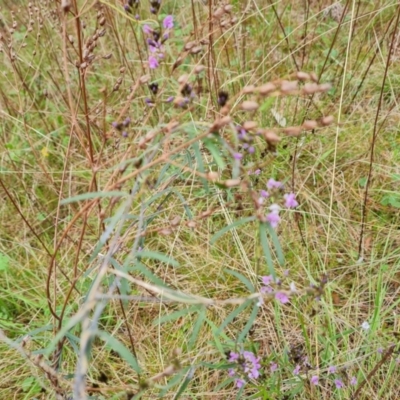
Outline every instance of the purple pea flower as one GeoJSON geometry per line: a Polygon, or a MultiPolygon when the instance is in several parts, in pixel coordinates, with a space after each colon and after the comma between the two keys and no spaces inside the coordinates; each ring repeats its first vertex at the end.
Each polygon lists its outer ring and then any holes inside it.
{"type": "Polygon", "coordinates": [[[296,365],[295,370],[294,368],[293,373],[295,376],[299,375],[300,369],[301,368],[300,365],[296,365]]]}
{"type": "Polygon", "coordinates": [[[282,187],[284,185],[281,182],[277,181],[272,178],[270,178],[267,183],[267,188],[271,190],[272,189],[278,189],[282,187]]]}
{"type": "Polygon", "coordinates": [[[254,171],[255,176],[256,175],[260,175],[261,171],[262,170],[258,169],[254,171]]]}
{"type": "Polygon", "coordinates": [[[275,295],[275,299],[279,301],[283,304],[285,304],[289,302],[289,298],[285,293],[281,292],[277,292],[275,295]]]}
{"type": "Polygon", "coordinates": [[[230,352],[230,356],[228,360],[230,362],[234,362],[238,360],[239,358],[239,354],[234,352],[230,352]]]}
{"type": "Polygon", "coordinates": [[[335,379],[335,381],[334,382],[337,389],[342,389],[344,386],[343,380],[342,382],[340,379],[335,379]]]}
{"type": "Polygon", "coordinates": [[[143,31],[144,33],[149,35],[150,34],[154,31],[153,30],[149,25],[145,24],[144,26],[143,24],[143,31]]]}
{"type": "Polygon", "coordinates": [[[328,373],[332,374],[336,373],[337,369],[336,366],[329,366],[328,371],[328,373]]]}
{"type": "Polygon", "coordinates": [[[278,213],[273,211],[268,214],[267,214],[266,218],[267,222],[269,222],[272,227],[272,228],[276,228],[281,220],[278,213]]]}
{"type": "Polygon", "coordinates": [[[288,208],[294,208],[298,206],[300,204],[296,201],[295,194],[293,193],[289,193],[284,195],[285,202],[285,206],[288,208]]]}
{"type": "Polygon", "coordinates": [[[251,145],[248,149],[248,151],[251,155],[252,154],[255,152],[255,148],[252,146],[251,145]]]}
{"type": "Polygon", "coordinates": [[[355,386],[357,385],[357,378],[353,376],[354,377],[351,377],[350,381],[350,385],[355,386]]]}
{"type": "Polygon", "coordinates": [[[243,157],[243,155],[239,153],[235,153],[234,155],[234,159],[239,160],[241,160],[243,157]]]}
{"type": "Polygon", "coordinates": [[[277,371],[278,367],[277,363],[273,362],[270,364],[270,369],[271,373],[275,373],[273,372],[277,371]]]}
{"type": "Polygon", "coordinates": [[[239,378],[237,379],[236,380],[236,387],[240,389],[241,388],[244,386],[245,382],[243,379],[239,378]]]}
{"type": "Polygon", "coordinates": [[[163,25],[164,29],[172,29],[174,27],[173,16],[171,15],[169,15],[165,17],[163,21],[163,25]]]}
{"type": "Polygon", "coordinates": [[[158,68],[159,64],[158,60],[153,56],[150,56],[148,62],[149,60],[149,68],[154,69],[158,68]]]}
{"type": "Polygon", "coordinates": [[[312,385],[318,385],[319,377],[316,375],[315,375],[311,377],[310,381],[312,385]]]}
{"type": "Polygon", "coordinates": [[[260,191],[260,196],[264,198],[268,198],[269,197],[269,193],[267,191],[263,190],[260,191]]]}

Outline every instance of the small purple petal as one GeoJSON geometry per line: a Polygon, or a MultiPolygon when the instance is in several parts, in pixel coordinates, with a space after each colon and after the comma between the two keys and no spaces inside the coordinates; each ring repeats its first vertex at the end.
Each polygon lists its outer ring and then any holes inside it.
{"type": "Polygon", "coordinates": [[[228,360],[230,362],[234,362],[238,360],[239,358],[239,354],[234,352],[230,352],[230,356],[228,360]]]}
{"type": "Polygon", "coordinates": [[[144,33],[146,34],[150,34],[154,31],[153,30],[149,25],[146,24],[142,26],[144,27],[142,28],[144,33]]]}
{"type": "Polygon", "coordinates": [[[235,153],[234,156],[235,159],[237,160],[241,160],[243,157],[243,155],[239,153],[235,153]]]}
{"type": "Polygon", "coordinates": [[[278,368],[278,367],[277,363],[272,362],[270,365],[270,369],[271,373],[275,372],[278,368]]]}
{"type": "Polygon", "coordinates": [[[258,169],[253,173],[256,175],[260,175],[261,171],[262,170],[258,169]]]}
{"type": "Polygon", "coordinates": [[[357,378],[353,376],[354,377],[351,377],[350,381],[350,385],[355,386],[357,385],[357,378]]]}
{"type": "Polygon", "coordinates": [[[318,385],[319,377],[316,375],[315,375],[311,377],[310,381],[312,385],[318,385]]]}
{"type": "Polygon", "coordinates": [[[285,206],[288,208],[294,208],[298,206],[300,204],[296,201],[295,194],[293,193],[289,193],[284,195],[285,202],[285,206]]]}
{"type": "Polygon", "coordinates": [[[271,190],[272,189],[278,189],[282,187],[284,185],[281,182],[277,181],[272,178],[268,180],[267,184],[267,188],[271,190]]]}
{"type": "Polygon", "coordinates": [[[270,276],[265,276],[261,277],[262,283],[265,285],[270,285],[274,280],[272,275],[268,275],[270,276]]]}
{"type": "Polygon", "coordinates": [[[252,154],[255,152],[255,148],[252,146],[251,145],[248,149],[248,151],[251,155],[252,154]]]}
{"type": "Polygon", "coordinates": [[[337,389],[342,389],[344,387],[344,383],[339,379],[335,379],[335,381],[334,382],[337,389]]]}
{"type": "Polygon", "coordinates": [[[267,191],[263,190],[261,190],[260,193],[261,197],[266,198],[270,197],[269,196],[269,193],[267,191]]]}
{"type": "Polygon", "coordinates": [[[337,370],[336,366],[329,366],[328,371],[328,373],[333,374],[337,372],[337,370]]]}
{"type": "Polygon", "coordinates": [[[298,374],[299,376],[300,368],[301,368],[300,365],[296,365],[295,369],[293,370],[293,374],[297,376],[298,374]]]}
{"type": "Polygon", "coordinates": [[[172,29],[174,27],[173,16],[171,15],[169,15],[165,17],[163,21],[163,25],[164,29],[172,29]]]}
{"type": "Polygon", "coordinates": [[[285,304],[289,302],[289,298],[285,293],[281,292],[278,292],[275,294],[275,298],[283,304],[285,304]]]}
{"type": "Polygon", "coordinates": [[[241,388],[244,386],[245,382],[243,379],[239,378],[236,381],[236,387],[240,389],[241,388]]]}
{"type": "Polygon", "coordinates": [[[149,59],[149,68],[154,69],[156,69],[159,65],[158,61],[154,56],[150,56],[149,59]]]}
{"type": "Polygon", "coordinates": [[[276,228],[281,220],[279,216],[276,212],[270,212],[266,217],[267,222],[269,222],[272,227],[272,228],[276,228]]]}

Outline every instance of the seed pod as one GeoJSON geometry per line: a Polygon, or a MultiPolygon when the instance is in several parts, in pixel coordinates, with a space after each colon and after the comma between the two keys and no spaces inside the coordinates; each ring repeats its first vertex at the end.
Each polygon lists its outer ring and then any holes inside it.
{"type": "Polygon", "coordinates": [[[259,104],[257,102],[253,101],[244,101],[241,106],[242,110],[247,111],[254,111],[258,109],[259,108],[259,104]]]}
{"type": "Polygon", "coordinates": [[[196,75],[201,73],[205,68],[205,66],[203,65],[198,65],[194,68],[194,72],[196,75]]]}
{"type": "Polygon", "coordinates": [[[269,144],[276,145],[281,139],[277,134],[275,131],[267,130],[263,132],[264,136],[264,137],[269,144]]]}
{"type": "Polygon", "coordinates": [[[182,75],[178,78],[178,83],[182,85],[187,83],[188,79],[189,81],[189,76],[186,74],[182,75]]]}
{"type": "Polygon", "coordinates": [[[240,184],[241,180],[239,179],[228,179],[230,180],[226,180],[223,184],[228,188],[232,187],[237,186],[240,184]]]}
{"type": "Polygon", "coordinates": [[[242,89],[242,93],[245,94],[250,94],[254,93],[255,89],[256,89],[254,85],[249,85],[247,86],[246,86],[242,89]]]}
{"type": "Polygon", "coordinates": [[[101,26],[105,26],[104,25],[106,22],[106,20],[104,16],[99,20],[99,25],[101,26]]]}
{"type": "Polygon", "coordinates": [[[297,91],[298,87],[298,82],[296,81],[282,81],[280,89],[282,93],[287,94],[293,93],[293,92],[297,91]]]}
{"type": "Polygon", "coordinates": [[[209,173],[208,171],[207,178],[212,182],[216,182],[218,180],[219,176],[219,174],[218,173],[214,171],[210,171],[209,173]]]}
{"type": "Polygon", "coordinates": [[[221,18],[225,12],[223,8],[219,8],[214,12],[213,16],[217,19],[221,18]]]}
{"type": "Polygon", "coordinates": [[[307,131],[312,130],[318,127],[318,125],[317,121],[313,120],[307,120],[303,122],[302,128],[307,131]]]}
{"type": "Polygon", "coordinates": [[[257,88],[258,92],[262,95],[267,95],[276,90],[276,86],[272,83],[267,83],[257,88]]]}
{"type": "Polygon", "coordinates": [[[332,116],[325,116],[327,117],[323,117],[320,121],[321,125],[323,126],[327,126],[333,123],[334,121],[334,117],[332,116]]]}
{"type": "Polygon", "coordinates": [[[329,91],[332,87],[330,83],[323,83],[325,84],[320,84],[319,86],[319,90],[320,92],[324,92],[329,91]]]}
{"type": "Polygon", "coordinates": [[[306,83],[302,89],[302,93],[305,94],[313,94],[318,92],[319,90],[319,85],[316,83],[306,83]]]}
{"type": "Polygon", "coordinates": [[[197,47],[193,47],[190,51],[191,54],[197,54],[201,52],[202,52],[203,49],[202,46],[195,46],[197,47]]]}
{"type": "Polygon", "coordinates": [[[145,84],[146,83],[151,79],[150,75],[146,75],[142,76],[139,80],[141,84],[145,84]]]}
{"type": "Polygon", "coordinates": [[[245,121],[243,124],[243,128],[247,131],[253,130],[257,128],[257,123],[254,121],[245,121]]]}
{"type": "Polygon", "coordinates": [[[301,81],[306,81],[311,79],[310,75],[307,73],[300,71],[298,71],[295,75],[296,78],[301,81]]]}
{"type": "Polygon", "coordinates": [[[301,134],[302,128],[300,127],[286,127],[288,128],[284,128],[283,131],[286,135],[291,136],[299,136],[301,134]]]}
{"type": "Polygon", "coordinates": [[[196,43],[195,41],[191,41],[191,42],[186,43],[184,47],[184,50],[189,50],[193,48],[194,46],[195,48],[196,43]]]}

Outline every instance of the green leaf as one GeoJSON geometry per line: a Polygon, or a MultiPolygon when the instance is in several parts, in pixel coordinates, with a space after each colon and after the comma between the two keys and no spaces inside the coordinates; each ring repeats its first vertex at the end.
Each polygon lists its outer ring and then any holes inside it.
{"type": "Polygon", "coordinates": [[[222,323],[218,329],[219,330],[215,333],[218,335],[239,315],[240,314],[251,304],[251,301],[247,300],[249,301],[246,301],[231,312],[222,323]]]}
{"type": "Polygon", "coordinates": [[[270,250],[267,237],[267,223],[263,222],[260,222],[259,229],[260,237],[260,241],[268,267],[270,275],[272,275],[276,280],[276,275],[274,267],[270,250]]]}
{"type": "Polygon", "coordinates": [[[173,321],[179,318],[187,315],[198,309],[197,305],[175,311],[171,313],[158,318],[153,321],[153,325],[160,325],[167,322],[173,321]]]}
{"type": "Polygon", "coordinates": [[[109,192],[92,192],[79,195],[70,198],[64,199],[61,202],[62,205],[68,204],[74,202],[97,198],[118,197],[123,197],[128,195],[128,193],[120,191],[111,191],[109,192]]]}
{"type": "Polygon", "coordinates": [[[256,302],[253,307],[253,309],[245,326],[239,335],[237,339],[238,343],[243,343],[248,333],[253,325],[258,313],[260,307],[258,306],[257,302],[256,302]]]}
{"type": "Polygon", "coordinates": [[[220,150],[213,141],[212,139],[204,139],[203,142],[205,147],[209,150],[215,161],[218,167],[222,170],[226,169],[226,165],[221,154],[220,155],[220,150]]]}
{"type": "Polygon", "coordinates": [[[188,345],[188,350],[192,350],[197,340],[200,331],[206,317],[206,309],[203,305],[198,313],[198,316],[196,321],[193,326],[192,333],[189,340],[188,345]]]}
{"type": "Polygon", "coordinates": [[[141,373],[141,370],[134,355],[130,352],[128,348],[117,339],[108,333],[104,331],[97,331],[97,336],[104,341],[106,346],[117,352],[125,361],[127,361],[130,366],[139,374],[141,373]]]}
{"type": "Polygon", "coordinates": [[[146,258],[153,259],[157,260],[174,267],[178,267],[180,265],[177,261],[170,257],[164,254],[152,251],[142,250],[144,251],[137,252],[137,256],[138,256],[142,259],[146,258]]]}
{"type": "Polygon", "coordinates": [[[227,226],[223,228],[215,234],[213,236],[210,241],[211,244],[214,244],[219,238],[232,229],[245,224],[249,222],[253,221],[257,218],[254,216],[250,216],[252,217],[241,218],[243,219],[238,220],[227,226]]]}
{"type": "Polygon", "coordinates": [[[255,291],[255,289],[252,283],[244,276],[240,273],[236,271],[228,269],[225,269],[225,273],[226,272],[234,276],[240,280],[249,290],[252,293],[256,292],[255,291]]]}
{"type": "Polygon", "coordinates": [[[195,371],[195,367],[191,367],[188,372],[182,384],[179,388],[177,392],[173,398],[173,400],[178,400],[179,398],[184,392],[191,381],[193,377],[195,371]]]}
{"type": "Polygon", "coordinates": [[[151,282],[159,286],[166,288],[168,288],[164,281],[151,272],[144,264],[139,262],[135,262],[134,266],[130,268],[127,269],[130,271],[137,271],[144,275],[151,282]]]}
{"type": "Polygon", "coordinates": [[[278,237],[274,228],[269,224],[267,224],[267,229],[272,239],[272,241],[274,245],[279,264],[282,266],[284,265],[285,261],[284,256],[278,237]]]}
{"type": "Polygon", "coordinates": [[[9,257],[6,255],[2,253],[0,253],[0,271],[7,271],[9,267],[9,257]]]}

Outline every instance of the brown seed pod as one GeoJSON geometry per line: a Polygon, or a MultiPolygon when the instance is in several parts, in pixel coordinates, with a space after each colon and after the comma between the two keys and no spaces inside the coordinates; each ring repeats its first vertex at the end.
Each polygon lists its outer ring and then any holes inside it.
{"type": "Polygon", "coordinates": [[[241,105],[242,110],[247,111],[254,111],[258,109],[259,108],[259,104],[255,101],[244,101],[241,105]]]}
{"type": "Polygon", "coordinates": [[[277,90],[276,86],[272,83],[267,83],[257,88],[257,91],[262,95],[267,95],[277,90]]]}
{"type": "Polygon", "coordinates": [[[300,127],[287,127],[282,130],[286,135],[291,136],[299,136],[301,134],[302,130],[302,128],[300,127]]]}
{"type": "Polygon", "coordinates": [[[309,131],[310,130],[316,129],[318,126],[318,125],[317,121],[313,120],[305,120],[302,126],[303,130],[309,131]]]}

